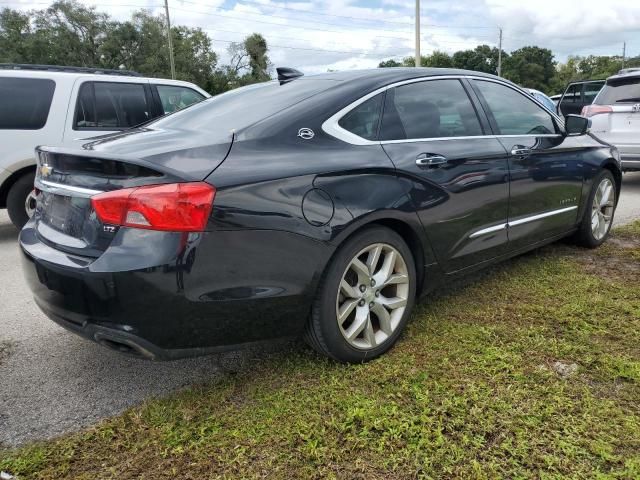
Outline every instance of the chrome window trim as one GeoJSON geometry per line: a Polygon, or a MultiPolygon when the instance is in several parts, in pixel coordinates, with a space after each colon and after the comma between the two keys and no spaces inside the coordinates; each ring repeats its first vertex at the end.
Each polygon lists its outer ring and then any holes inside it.
{"type": "Polygon", "coordinates": [[[530,216],[489,227],[470,233],[469,238],[474,238],[478,237],[513,227],[525,224],[556,215],[569,212],[578,209],[578,205],[567,207],[542,213],[530,216]]]}
{"type": "MultiPolygon", "coordinates": [[[[453,79],[458,80],[463,79],[487,81],[500,84],[512,89],[527,98],[518,88],[504,81],[496,79],[470,75],[438,75],[440,76],[420,77],[399,81],[379,88],[354,101],[334,114],[322,123],[321,128],[327,134],[352,145],[364,146],[369,145],[381,145],[398,143],[421,142],[461,139],[499,138],[532,137],[559,137],[563,134],[551,134],[495,135],[491,134],[487,135],[425,138],[416,139],[378,140],[374,141],[365,139],[342,128],[339,124],[342,117],[361,104],[373,97],[392,88],[409,84],[427,81],[453,79]]],[[[558,121],[560,126],[564,129],[564,122],[558,116],[551,112],[532,96],[530,100],[558,121]]]]}
{"type": "Polygon", "coordinates": [[[41,190],[49,193],[58,194],[69,196],[68,194],[76,194],[77,196],[89,198],[90,197],[97,194],[103,193],[103,191],[90,189],[57,183],[41,179],[36,178],[35,186],[41,190]]]}

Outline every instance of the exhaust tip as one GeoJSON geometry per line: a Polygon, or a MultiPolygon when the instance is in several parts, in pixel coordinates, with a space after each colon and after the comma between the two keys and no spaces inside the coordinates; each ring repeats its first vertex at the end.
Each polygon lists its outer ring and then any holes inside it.
{"type": "Polygon", "coordinates": [[[150,352],[141,346],[129,339],[120,339],[106,336],[103,334],[97,333],[94,338],[97,343],[109,349],[117,352],[126,355],[138,358],[144,358],[153,360],[156,357],[150,352]]]}

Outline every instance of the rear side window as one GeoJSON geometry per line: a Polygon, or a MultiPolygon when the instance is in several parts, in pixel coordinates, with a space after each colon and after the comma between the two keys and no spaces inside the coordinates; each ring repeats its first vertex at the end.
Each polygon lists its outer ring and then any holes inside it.
{"type": "Polygon", "coordinates": [[[484,134],[472,103],[462,85],[458,80],[433,80],[407,84],[388,90],[385,102],[380,139],[385,140],[414,139],[469,136],[478,136],[484,134]]]}
{"type": "Polygon", "coordinates": [[[151,119],[144,84],[97,82],[86,82],[81,87],[76,109],[75,128],[84,129],[116,129],[132,127],[151,119]]]}
{"type": "Polygon", "coordinates": [[[547,110],[541,107],[524,95],[509,87],[493,82],[473,80],[477,86],[489,107],[501,135],[518,135],[551,134],[557,133],[555,124],[552,117],[547,110]]]}
{"type": "Polygon", "coordinates": [[[157,85],[157,89],[162,105],[164,113],[169,114],[187,107],[195,103],[202,101],[205,97],[191,88],[177,86],[157,85]]]}
{"type": "Polygon", "coordinates": [[[617,79],[614,81],[608,81],[594,102],[600,105],[608,105],[628,103],[640,103],[640,77],[633,77],[626,79],[617,79]]]}
{"type": "Polygon", "coordinates": [[[377,136],[382,104],[383,94],[378,94],[359,105],[349,112],[338,121],[339,125],[346,130],[365,139],[371,140],[375,140],[377,136]]]}
{"type": "Polygon", "coordinates": [[[55,81],[48,79],[16,78],[1,77],[0,82],[0,129],[37,130],[43,128],[46,124],[55,89],[55,81]]]}

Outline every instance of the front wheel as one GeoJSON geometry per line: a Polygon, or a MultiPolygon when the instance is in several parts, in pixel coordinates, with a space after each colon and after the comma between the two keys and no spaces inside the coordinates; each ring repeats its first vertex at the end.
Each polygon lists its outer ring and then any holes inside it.
{"type": "Polygon", "coordinates": [[[35,173],[27,173],[16,180],[14,184],[9,189],[7,197],[7,208],[9,217],[13,224],[19,229],[23,227],[31,217],[35,210],[34,181],[35,177],[35,173]]]}
{"type": "Polygon", "coordinates": [[[595,248],[602,244],[606,239],[611,229],[616,203],[616,189],[614,177],[609,170],[603,170],[594,180],[582,221],[575,238],[580,245],[590,248],[595,248]]]}
{"type": "Polygon", "coordinates": [[[333,258],[322,280],[305,333],[305,340],[320,353],[342,362],[363,362],[373,359],[390,349],[399,337],[410,315],[414,302],[416,287],[416,271],[413,257],[407,245],[399,235],[387,228],[375,226],[367,228],[356,234],[343,245],[333,258]]]}

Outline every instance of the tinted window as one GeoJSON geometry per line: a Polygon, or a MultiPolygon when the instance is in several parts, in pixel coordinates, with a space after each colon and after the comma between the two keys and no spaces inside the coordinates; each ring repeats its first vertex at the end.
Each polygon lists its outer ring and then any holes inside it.
{"type": "Polygon", "coordinates": [[[339,125],[346,130],[365,139],[372,140],[376,139],[382,104],[383,94],[378,94],[359,105],[340,119],[339,125]]]}
{"type": "Polygon", "coordinates": [[[618,103],[640,103],[640,77],[634,77],[626,79],[612,81],[608,81],[597,98],[595,102],[600,105],[610,105],[618,103]]]}
{"type": "Polygon", "coordinates": [[[604,84],[604,82],[588,82],[590,83],[585,83],[584,88],[584,103],[591,104],[594,100],[604,84]]]}
{"type": "Polygon", "coordinates": [[[579,103],[580,101],[582,85],[580,84],[573,84],[568,87],[562,99],[562,103],[579,103]]]}
{"type": "Polygon", "coordinates": [[[164,114],[169,114],[187,107],[204,99],[205,97],[191,88],[176,86],[157,85],[157,89],[163,108],[164,114]]]}
{"type": "Polygon", "coordinates": [[[500,135],[551,134],[556,133],[556,127],[550,114],[544,109],[522,94],[513,89],[497,83],[484,81],[475,81],[482,95],[486,101],[492,113],[499,130],[500,135]]]}
{"type": "Polygon", "coordinates": [[[387,91],[380,137],[383,140],[431,138],[483,135],[483,132],[473,106],[461,83],[457,80],[435,80],[408,84],[391,89],[387,91]]]}
{"type": "Polygon", "coordinates": [[[55,82],[47,79],[11,78],[1,77],[0,82],[0,129],[19,129],[34,130],[42,128],[46,124],[55,88],[55,82]]]}
{"type": "Polygon", "coordinates": [[[115,129],[132,127],[147,121],[151,118],[144,87],[145,86],[141,84],[96,82],[87,82],[82,85],[77,104],[75,126],[81,128],[111,128],[115,129]]]}

